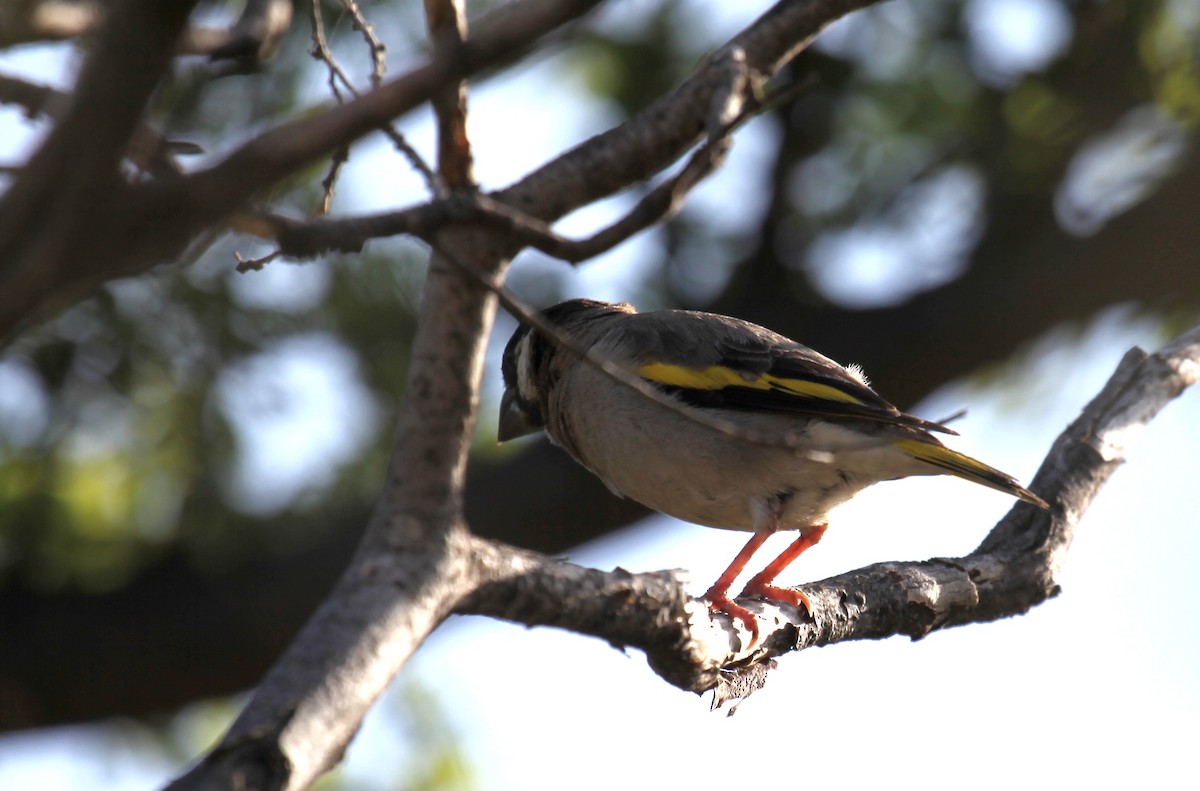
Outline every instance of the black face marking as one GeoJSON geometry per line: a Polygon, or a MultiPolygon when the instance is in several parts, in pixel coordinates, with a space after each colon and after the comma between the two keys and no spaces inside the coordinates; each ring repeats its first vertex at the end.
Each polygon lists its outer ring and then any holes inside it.
{"type": "MultiPolygon", "coordinates": [[[[502,355],[501,368],[505,389],[505,405],[519,410],[531,424],[544,427],[546,423],[546,400],[553,389],[563,363],[555,364],[554,357],[556,341],[534,328],[522,324],[511,336],[502,355]]],[[[583,299],[563,301],[546,309],[540,315],[549,327],[570,332],[597,320],[617,314],[630,314],[636,312],[627,303],[615,304],[583,299]]]]}
{"type": "Polygon", "coordinates": [[[540,398],[536,397],[537,389],[531,382],[523,381],[523,378],[538,377],[540,359],[544,354],[544,346],[539,336],[527,327],[523,326],[517,329],[507,344],[503,354],[501,366],[505,389],[505,398],[529,420],[533,425],[544,426],[544,419],[540,402],[540,398]]]}

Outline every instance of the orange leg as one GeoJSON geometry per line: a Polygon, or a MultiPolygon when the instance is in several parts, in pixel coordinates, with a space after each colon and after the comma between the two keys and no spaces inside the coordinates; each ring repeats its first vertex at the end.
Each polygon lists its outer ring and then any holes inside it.
{"type": "Polygon", "coordinates": [[[795,590],[777,587],[771,584],[781,572],[806,550],[818,543],[827,528],[827,524],[818,524],[802,529],[799,537],[761,571],[749,580],[739,597],[762,596],[772,600],[788,603],[796,606],[803,605],[810,616],[812,611],[812,604],[805,593],[795,590]]]}
{"type": "Polygon", "coordinates": [[[742,571],[752,556],[773,533],[773,529],[756,531],[722,574],[718,578],[702,598],[709,603],[710,609],[724,613],[743,622],[752,634],[751,647],[757,642],[758,630],[757,620],[750,611],[729,599],[728,592],[733,582],[742,571]]]}

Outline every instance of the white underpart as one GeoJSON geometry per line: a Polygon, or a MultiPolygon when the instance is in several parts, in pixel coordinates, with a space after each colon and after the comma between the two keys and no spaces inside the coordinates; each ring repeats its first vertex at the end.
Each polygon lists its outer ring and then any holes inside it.
{"type": "Polygon", "coordinates": [[[519,341],[515,352],[517,373],[517,390],[523,400],[529,403],[535,403],[538,399],[538,393],[535,376],[532,367],[532,358],[531,351],[532,333],[526,333],[524,337],[519,341]]]}

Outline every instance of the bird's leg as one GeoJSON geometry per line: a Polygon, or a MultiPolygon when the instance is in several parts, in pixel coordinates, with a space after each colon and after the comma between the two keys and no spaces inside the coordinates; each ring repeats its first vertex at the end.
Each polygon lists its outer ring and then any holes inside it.
{"type": "Polygon", "coordinates": [[[771,584],[778,575],[802,553],[820,541],[827,527],[826,522],[804,528],[800,532],[800,536],[760,572],[749,580],[739,597],[762,596],[771,600],[784,602],[797,606],[803,605],[810,616],[812,611],[811,602],[806,594],[797,590],[777,587],[771,584]]]}
{"type": "Polygon", "coordinates": [[[758,638],[758,623],[753,613],[732,601],[728,596],[728,592],[735,579],[743,570],[750,559],[768,538],[776,532],[779,517],[782,506],[782,502],[772,502],[764,507],[759,502],[752,505],[756,525],[754,533],[726,569],[701,598],[709,603],[710,610],[724,613],[742,622],[751,632],[752,638],[748,647],[753,647],[758,638]]]}
{"type": "Polygon", "coordinates": [[[702,598],[714,605],[728,601],[727,596],[728,591],[734,581],[744,568],[750,559],[772,533],[768,532],[755,532],[750,539],[702,598]]]}
{"type": "Polygon", "coordinates": [[[758,632],[757,620],[751,612],[732,601],[728,596],[728,591],[736,578],[744,568],[751,557],[774,531],[756,531],[726,569],[703,596],[703,600],[707,601],[711,610],[724,613],[743,622],[752,634],[750,648],[757,642],[758,632]]]}

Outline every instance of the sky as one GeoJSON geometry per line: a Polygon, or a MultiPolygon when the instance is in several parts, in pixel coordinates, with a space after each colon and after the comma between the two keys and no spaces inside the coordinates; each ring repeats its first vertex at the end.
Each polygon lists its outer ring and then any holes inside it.
{"type": "MultiPolygon", "coordinates": [[[[369,718],[340,771],[355,789],[389,789],[395,776],[422,766],[429,743],[402,716],[414,688],[429,693],[470,766],[469,787],[489,791],[512,789],[763,785],[931,787],[1175,786],[1195,773],[1190,751],[1200,736],[1200,619],[1194,618],[1191,571],[1200,550],[1192,492],[1200,437],[1200,396],[1193,392],[1171,405],[1150,426],[1085,516],[1061,574],[1062,594],[1024,616],[936,633],[917,643],[903,638],[838,645],[783,657],[765,689],[741,705],[734,717],[708,710],[708,700],[671,688],[649,671],[640,652],[621,653],[598,640],[475,618],[454,618],[434,634],[369,718]]],[[[1095,319],[1083,332],[1053,332],[1012,360],[998,389],[961,381],[947,386],[912,410],[933,419],[967,408],[955,446],[1028,482],[1053,439],[1100,387],[1130,345],[1154,348],[1164,341],[1156,324],[1118,307],[1095,319]]],[[[873,562],[965,554],[974,548],[1011,503],[1001,494],[957,480],[935,478],[879,484],[836,512],[823,542],[789,569],[781,583],[816,580],[873,562]]],[[[310,396],[276,420],[235,427],[247,441],[244,478],[278,475],[269,488],[279,493],[312,479],[301,448],[289,448],[287,466],[264,452],[297,426],[313,427],[302,444],[311,454],[350,453],[363,436],[328,431],[348,414],[371,414],[353,387],[353,363],[317,332],[284,343],[227,374],[237,390],[264,365],[310,396]]],[[[472,93],[472,119],[479,176],[486,186],[500,187],[617,118],[611,109],[589,105],[574,114],[557,110],[578,90],[552,57],[525,68],[520,83],[487,83],[472,93]]],[[[118,728],[82,727],[0,738],[0,788],[152,788],[178,772],[178,761],[142,729],[127,724],[118,728]]],[[[569,553],[579,564],[639,571],[686,567],[698,595],[725,566],[746,537],[657,517],[569,553]]],[[[1045,64],[1070,39],[1054,4],[1045,0],[973,0],[968,21],[982,67],[998,85],[1045,64]]],[[[420,182],[376,140],[375,156],[355,155],[341,210],[364,211],[419,199],[420,182]]],[[[728,165],[688,200],[693,208],[729,207],[728,195],[758,195],[771,126],[757,121],[741,131],[728,165]]],[[[652,230],[568,276],[571,294],[618,300],[636,294],[637,263],[660,243],[652,230]]],[[[270,267],[260,278],[233,276],[242,299],[297,305],[318,297],[326,286],[316,267],[270,267]]],[[[829,253],[848,293],[889,276],[880,243],[854,239],[829,253]]],[[[580,234],[615,216],[628,199],[618,198],[568,218],[559,230],[580,234]]],[[[765,5],[713,4],[704,24],[717,31],[744,22],[765,5]]],[[[66,74],[62,56],[28,52],[34,75],[66,74]]],[[[22,146],[19,122],[0,116],[0,139],[8,159],[22,146]]],[[[429,151],[432,127],[423,117],[404,122],[406,135],[429,151]]],[[[502,325],[492,342],[487,387],[495,394],[499,350],[511,325],[502,325]]],[[[201,706],[174,726],[199,728],[214,715],[201,706]]],[[[632,2],[631,13],[605,22],[630,25],[645,3],[632,2]]],[[[853,39],[834,27],[830,47],[851,46],[853,39]]],[[[762,206],[739,200],[747,225],[762,206]]],[[[518,266],[546,266],[534,255],[518,266]]]]}

